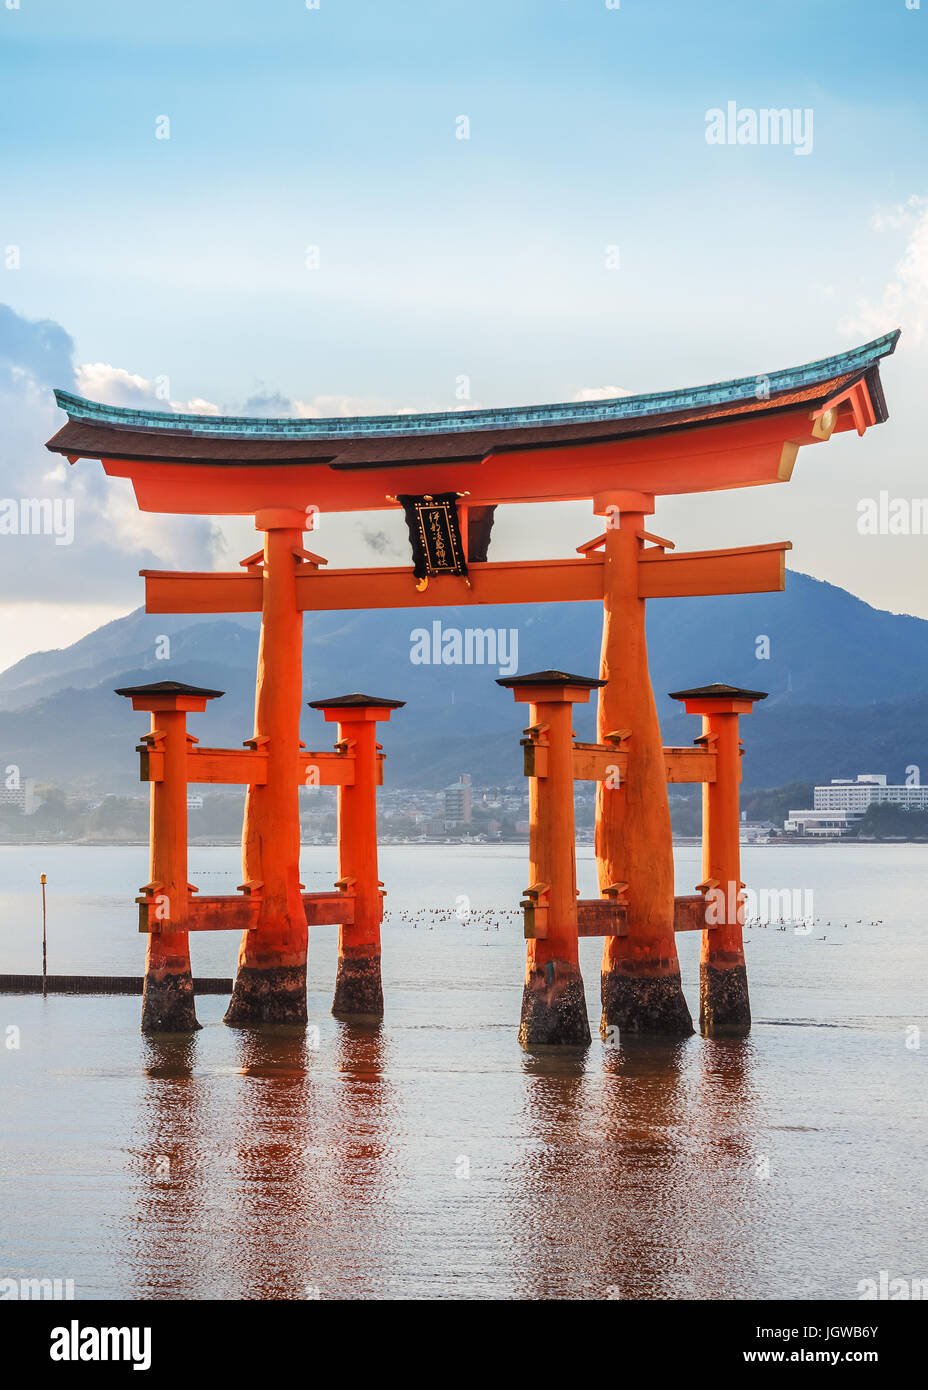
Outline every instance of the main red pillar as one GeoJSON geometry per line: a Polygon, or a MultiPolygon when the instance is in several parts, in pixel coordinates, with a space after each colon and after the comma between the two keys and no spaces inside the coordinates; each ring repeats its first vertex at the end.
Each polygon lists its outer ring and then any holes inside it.
{"type": "Polygon", "coordinates": [[[186,728],[186,713],[205,710],[207,701],[223,693],[170,681],[119,689],[115,693],[131,699],[133,709],[151,712],[151,730],[141,751],[149,759],[158,759],[160,776],[150,779],[150,869],[147,952],[143,994],[141,1030],[147,1033],[189,1032],[198,1029],[187,931],[182,929],[188,904],[187,831],[187,759],[189,738],[186,728]]]}
{"type": "Polygon", "coordinates": [[[738,715],[751,712],[755,701],[766,698],[766,694],[720,684],[672,693],[671,698],[684,700],[686,712],[703,716],[703,737],[709,750],[716,753],[716,780],[703,784],[703,875],[707,906],[707,928],[703,931],[700,967],[700,1030],[708,1036],[739,1035],[750,1031],[751,1015],[743,943],[744,913],[740,872],[740,812],[741,750],[738,715]]]}
{"type": "Polygon", "coordinates": [[[296,579],[306,515],[293,509],[269,509],[256,514],[255,528],[264,532],[263,597],[256,693],[255,744],[267,751],[267,782],[249,787],[246,800],[242,847],[244,881],[260,881],[261,906],[257,929],[243,933],[235,984],[224,1022],[234,1026],[307,1023],[306,979],[307,927],[299,880],[300,828],[299,818],[300,750],[299,726],[302,696],[302,613],[297,604],[296,579]]]}
{"type": "Polygon", "coordinates": [[[627,881],[628,934],[605,939],[602,969],[602,1033],[614,1026],[631,1033],[679,1036],[693,1033],[692,1019],[683,994],[674,934],[674,872],[672,838],[661,733],[649,674],[645,629],[645,603],[638,592],[638,560],[643,544],[644,516],[654,511],[653,497],[639,492],[617,491],[596,496],[593,509],[607,518],[604,571],[604,624],[600,675],[606,682],[599,695],[598,738],[602,744],[612,732],[628,731],[628,762],[623,795],[607,781],[597,787],[595,838],[600,887],[627,881]]]}
{"type": "Polygon", "coordinates": [[[338,741],[354,756],[354,782],[337,788],[338,875],[346,892],[351,893],[354,903],[353,922],[340,925],[338,966],[332,1014],[347,1019],[380,1019],[384,1011],[381,971],[381,930],[383,899],[378,873],[376,806],[378,766],[377,722],[388,720],[392,711],[406,703],[358,694],[310,702],[310,707],[324,711],[325,720],[338,723],[338,741]]]}

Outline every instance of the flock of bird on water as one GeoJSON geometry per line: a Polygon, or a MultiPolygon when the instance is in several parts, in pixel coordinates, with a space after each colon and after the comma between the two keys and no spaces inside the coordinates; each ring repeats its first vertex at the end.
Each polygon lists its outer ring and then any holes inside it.
{"type": "MultiPolygon", "coordinates": [[[[491,929],[499,931],[501,919],[522,919],[521,908],[491,909],[469,909],[460,911],[446,907],[424,907],[416,909],[385,910],[384,923],[409,925],[416,929],[423,926],[430,932],[443,923],[472,924],[480,927],[488,934],[491,929]]],[[[780,933],[806,925],[800,921],[781,917],[767,921],[756,917],[746,919],[743,926],[747,929],[764,929],[773,928],[780,933]]],[[[847,928],[852,924],[848,921],[842,922],[828,920],[815,924],[831,927],[847,928]]],[[[877,919],[866,922],[862,919],[856,919],[855,925],[877,926],[883,924],[883,919],[877,919]]],[[[827,941],[827,933],[814,939],[818,941],[827,941]]]]}
{"type": "MultiPolygon", "coordinates": [[[[408,925],[416,929],[423,927],[430,931],[443,924],[476,925],[488,934],[491,929],[499,932],[501,919],[505,925],[511,925],[511,919],[522,919],[522,908],[482,909],[470,907],[459,909],[445,906],[395,909],[386,908],[384,916],[384,925],[408,925]]],[[[743,925],[747,929],[772,929],[786,933],[791,927],[795,930],[806,925],[802,920],[781,917],[765,921],[760,917],[746,918],[743,925]]],[[[814,923],[826,927],[848,928],[853,923],[827,920],[814,923]]],[[[883,919],[869,920],[857,919],[852,925],[883,926],[883,919]]],[[[813,939],[817,941],[827,941],[827,933],[813,939]]],[[[223,871],[213,871],[214,876],[224,876],[223,871]]]]}

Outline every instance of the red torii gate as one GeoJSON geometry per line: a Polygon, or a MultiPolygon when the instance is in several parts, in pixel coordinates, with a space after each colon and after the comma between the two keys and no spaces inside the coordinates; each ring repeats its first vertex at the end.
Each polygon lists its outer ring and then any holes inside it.
{"type": "MultiPolygon", "coordinates": [[[[605,604],[597,739],[623,736],[628,758],[620,797],[599,784],[595,842],[602,890],[626,882],[624,932],[606,939],[602,973],[603,1028],[678,1035],[693,1031],[682,990],[674,937],[673,863],[665,762],[647,661],[644,618],[648,598],[782,590],[789,542],[682,554],[644,527],[658,496],[787,482],[800,447],[887,419],[878,362],[896,348],[897,332],[846,353],[791,370],[658,395],[505,410],[327,420],[218,418],[109,408],[57,391],[70,420],[46,446],[70,459],[100,458],[108,475],[130,479],[143,512],[253,516],[265,543],[235,574],[144,572],[149,613],[262,612],[254,746],[266,759],[265,781],[249,783],[243,839],[245,883],[261,883],[256,921],[245,930],[228,1023],[305,1022],[306,908],[299,884],[298,784],[303,612],[308,610],[598,600],[605,604]],[[315,513],[383,509],[402,495],[424,498],[455,493],[469,580],[440,573],[416,587],[408,567],[324,570],[325,560],[302,547],[315,513]],[[483,559],[492,510],[500,504],[589,499],[607,527],[573,559],[496,562],[483,559]]],[[[720,985],[704,946],[700,1012],[706,1032],[743,1031],[747,992],[720,985]]],[[[344,1013],[370,1013],[367,1004],[379,996],[379,946],[360,971],[339,960],[344,1013]]],[[[534,980],[530,960],[528,984],[556,1014],[563,1002],[557,971],[534,980]]]]}

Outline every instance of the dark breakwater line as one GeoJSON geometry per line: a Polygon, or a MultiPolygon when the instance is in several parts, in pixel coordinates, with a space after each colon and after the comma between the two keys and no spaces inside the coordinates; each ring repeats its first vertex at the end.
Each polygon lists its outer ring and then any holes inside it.
{"type": "MultiPolygon", "coordinates": [[[[48,975],[46,993],[89,995],[143,995],[144,976],[64,975],[48,975]]],[[[0,993],[33,994],[43,992],[43,979],[41,975],[26,975],[0,974],[0,993]]],[[[194,994],[230,994],[233,982],[231,978],[200,978],[193,981],[194,994]]]]}

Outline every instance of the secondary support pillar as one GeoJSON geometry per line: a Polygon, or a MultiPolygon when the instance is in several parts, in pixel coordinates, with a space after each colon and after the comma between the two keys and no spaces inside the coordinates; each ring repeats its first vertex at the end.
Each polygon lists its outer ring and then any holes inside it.
{"type": "Polygon", "coordinates": [[[703,715],[703,742],[716,752],[716,781],[703,784],[703,888],[707,903],[706,920],[710,925],[703,931],[700,967],[700,1031],[709,1036],[741,1035],[750,1031],[751,1015],[743,945],[744,909],[740,874],[739,787],[741,776],[741,750],[738,715],[751,712],[755,701],[766,698],[766,694],[720,684],[672,693],[671,698],[684,700],[686,712],[703,715]]]}
{"type": "Polygon", "coordinates": [[[146,1033],[171,1033],[195,1031],[200,1027],[196,1017],[188,934],[181,926],[186,918],[189,893],[187,862],[187,756],[190,739],[186,727],[186,712],[205,710],[207,701],[223,693],[170,681],[119,689],[115,693],[131,699],[133,709],[151,712],[151,731],[140,750],[146,760],[159,762],[159,777],[150,779],[150,882],[146,888],[147,900],[154,903],[153,916],[158,929],[149,931],[143,992],[141,1030],[146,1033]]]}
{"type": "Polygon", "coordinates": [[[354,897],[354,920],[340,926],[338,967],[332,1013],[338,1017],[360,1021],[381,1019],[384,1009],[381,970],[381,925],[383,914],[383,895],[378,873],[376,790],[379,779],[376,722],[388,720],[393,709],[402,708],[405,702],[357,694],[310,702],[310,708],[322,710],[327,721],[338,723],[338,741],[354,757],[354,782],[337,788],[337,826],[339,887],[354,897]]]}
{"type": "Polygon", "coordinates": [[[302,535],[307,523],[305,513],[288,509],[270,509],[256,514],[256,529],[264,532],[262,617],[257,674],[254,745],[267,751],[267,781],[248,788],[242,842],[243,875],[246,882],[260,882],[262,904],[257,929],[243,934],[234,989],[225,1018],[226,1024],[243,1027],[270,1024],[306,1025],[307,1017],[306,984],[307,928],[299,878],[300,838],[299,810],[300,750],[299,727],[302,696],[302,614],[296,599],[296,575],[303,562],[302,535]]]}
{"type": "Polygon", "coordinates": [[[674,934],[674,875],[672,838],[661,733],[649,674],[645,630],[645,601],[639,597],[639,565],[645,516],[654,510],[653,497],[638,492],[614,491],[594,498],[595,513],[606,516],[604,587],[604,624],[600,675],[606,683],[599,692],[598,739],[601,744],[620,731],[628,734],[628,763],[622,796],[609,779],[597,787],[595,839],[600,888],[627,881],[627,935],[606,938],[602,966],[602,1034],[614,1026],[629,1033],[682,1036],[693,1033],[692,1019],[683,994],[674,934]]]}
{"type": "Polygon", "coordinates": [[[519,1036],[522,1047],[545,1045],[588,1045],[591,1039],[584,989],[579,963],[575,838],[572,704],[588,701],[591,690],[601,685],[600,681],[556,671],[545,671],[496,681],[512,691],[517,702],[529,702],[531,727],[538,737],[534,747],[545,750],[545,774],[530,776],[530,884],[526,894],[536,902],[535,919],[544,923],[543,934],[529,939],[519,1036]]]}

